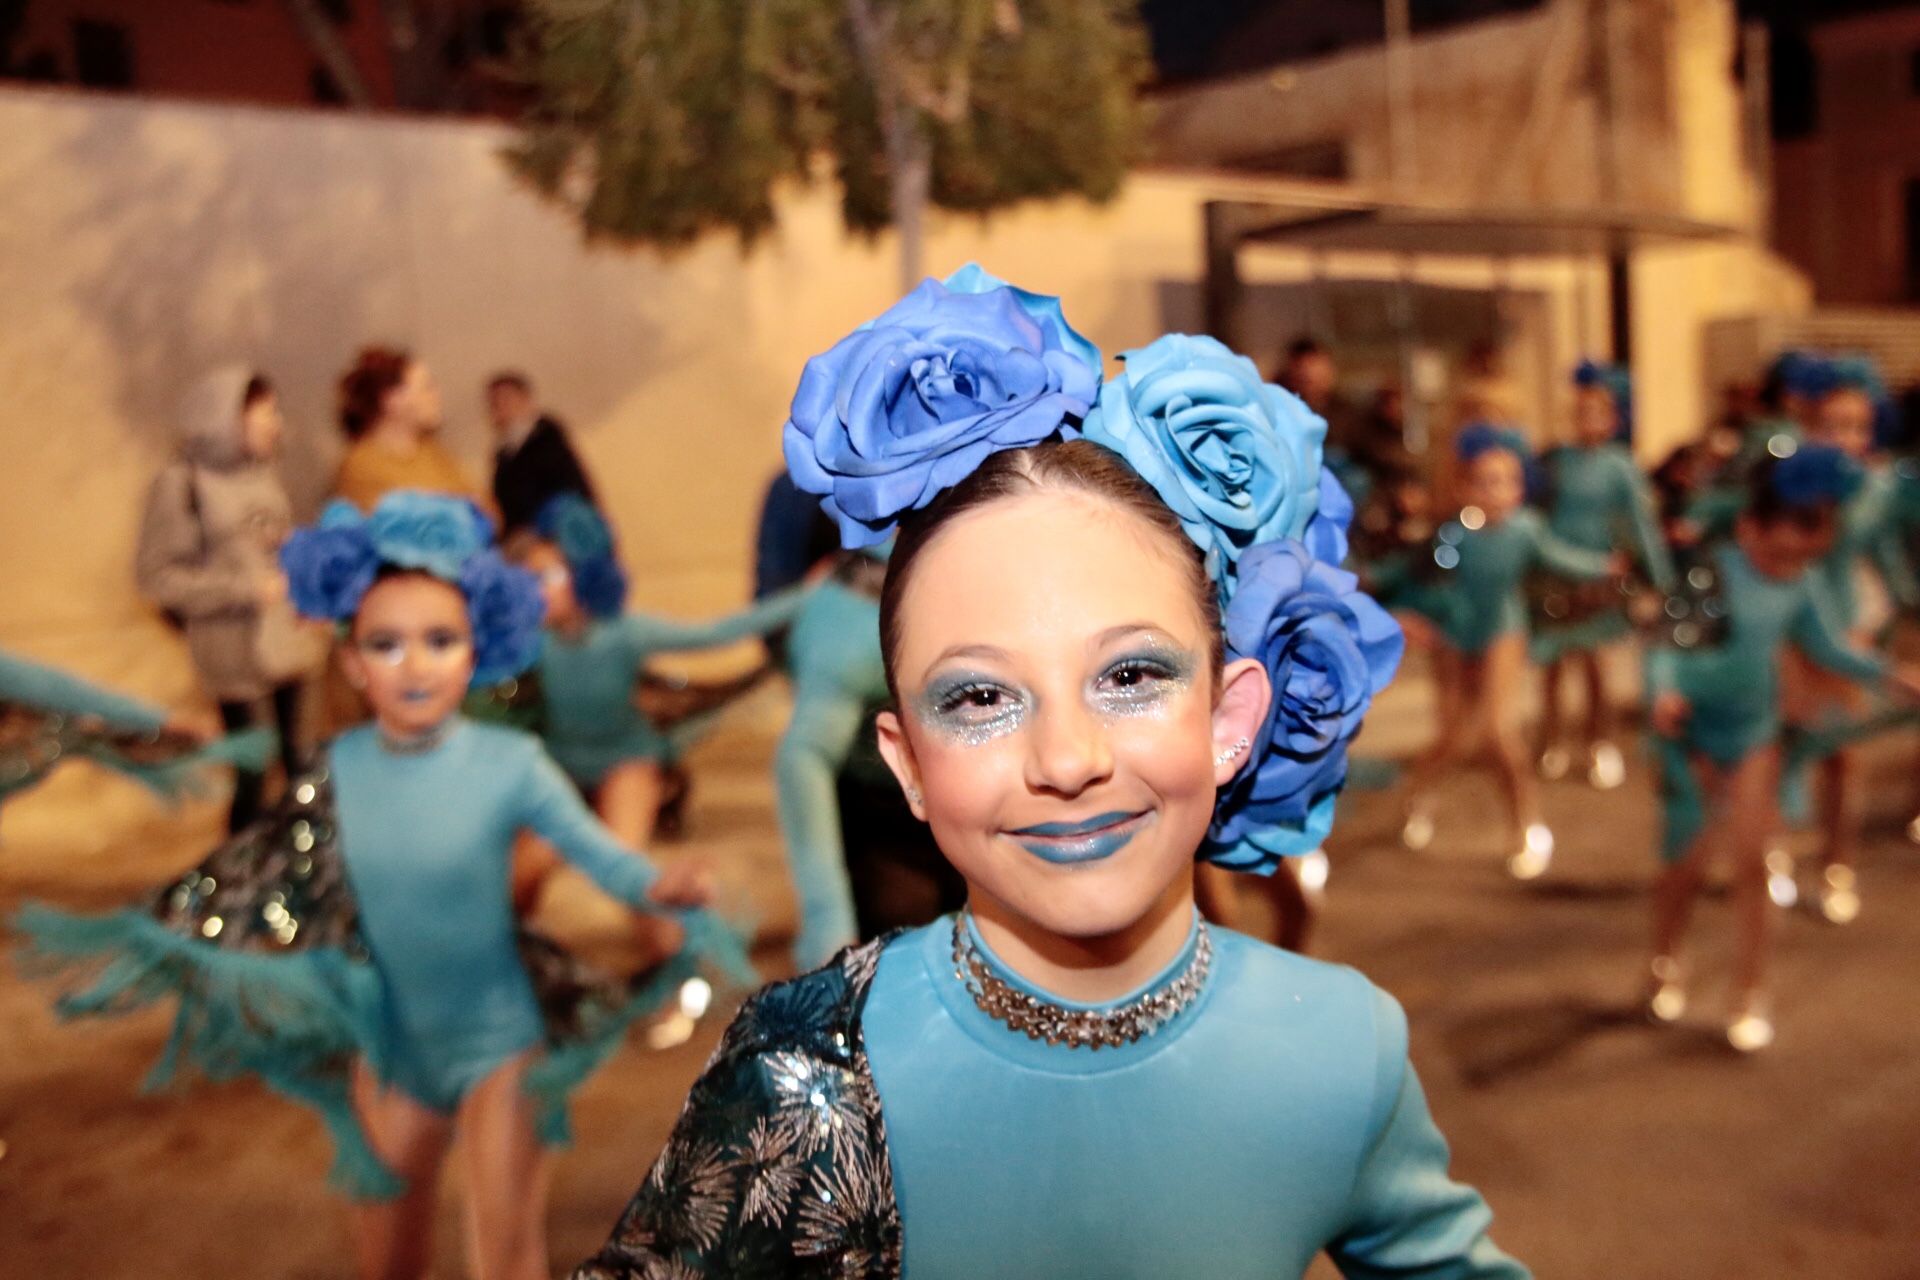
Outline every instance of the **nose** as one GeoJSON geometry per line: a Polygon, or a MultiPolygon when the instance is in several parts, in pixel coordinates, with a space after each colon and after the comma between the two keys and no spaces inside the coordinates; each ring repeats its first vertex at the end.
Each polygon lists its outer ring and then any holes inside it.
{"type": "Polygon", "coordinates": [[[1103,723],[1076,698],[1048,699],[1035,710],[1028,733],[1029,750],[1025,767],[1026,783],[1034,790],[1071,797],[1110,777],[1114,766],[1111,748],[1103,723]]]}
{"type": "Polygon", "coordinates": [[[401,664],[401,672],[408,685],[416,685],[431,673],[434,663],[424,644],[414,641],[406,645],[401,664]]]}

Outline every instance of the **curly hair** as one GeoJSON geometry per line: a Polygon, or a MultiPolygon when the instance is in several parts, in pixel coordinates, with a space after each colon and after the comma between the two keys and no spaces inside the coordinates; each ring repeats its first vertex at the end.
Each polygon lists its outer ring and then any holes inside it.
{"type": "Polygon", "coordinates": [[[363,348],[338,384],[339,421],[348,439],[357,440],[382,416],[384,402],[388,394],[403,382],[413,361],[411,353],[402,348],[375,345],[363,348]]]}

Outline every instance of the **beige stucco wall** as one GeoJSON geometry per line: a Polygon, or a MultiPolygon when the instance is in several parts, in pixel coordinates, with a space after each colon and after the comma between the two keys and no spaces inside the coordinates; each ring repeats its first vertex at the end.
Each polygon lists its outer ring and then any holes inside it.
{"type": "MultiPolygon", "coordinates": [[[[331,384],[358,344],[378,339],[411,345],[435,371],[447,395],[446,439],[478,474],[487,460],[478,385],[498,365],[530,370],[551,407],[570,421],[622,534],[637,605],[689,613],[722,609],[745,597],[758,497],[779,463],[778,429],[802,362],[890,302],[896,291],[894,245],[847,238],[829,185],[783,200],[781,226],[749,257],[723,237],[681,254],[586,249],[569,221],[512,184],[494,155],[504,136],[496,126],[143,101],[49,91],[3,90],[0,107],[0,644],[171,704],[197,696],[179,639],[136,598],[130,568],[144,487],[170,447],[171,408],[182,386],[215,360],[248,359],[276,377],[290,420],[286,478],[307,513],[327,491],[340,446],[331,419],[331,384]]],[[[1222,191],[1204,178],[1145,172],[1104,209],[1066,201],[981,219],[935,217],[926,267],[940,274],[974,258],[1003,276],[1065,297],[1072,320],[1111,354],[1200,322],[1201,201],[1222,191]]],[[[1736,258],[1717,267],[1647,268],[1641,340],[1649,446],[1690,433],[1699,420],[1698,316],[1746,304],[1736,258]]],[[[1605,318],[1595,265],[1419,263],[1421,279],[1536,292],[1546,302],[1534,380],[1548,390],[1605,318]]],[[[1389,280],[1406,265],[1259,250],[1245,264],[1252,282],[1377,272],[1389,280]]],[[[8,836],[30,831],[36,796],[8,808],[8,836]]],[[[145,803],[115,789],[102,804],[132,822],[145,803]]],[[[45,791],[70,795],[79,782],[58,780],[45,791]]]]}

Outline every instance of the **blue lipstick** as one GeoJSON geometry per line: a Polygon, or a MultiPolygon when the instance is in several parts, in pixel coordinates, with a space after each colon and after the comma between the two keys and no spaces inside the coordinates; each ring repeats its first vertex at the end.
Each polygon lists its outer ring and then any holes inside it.
{"type": "Polygon", "coordinates": [[[1041,824],[1008,832],[1009,836],[1029,853],[1051,863],[1064,865],[1097,861],[1111,856],[1125,846],[1146,824],[1150,811],[1105,813],[1080,822],[1041,824]]]}

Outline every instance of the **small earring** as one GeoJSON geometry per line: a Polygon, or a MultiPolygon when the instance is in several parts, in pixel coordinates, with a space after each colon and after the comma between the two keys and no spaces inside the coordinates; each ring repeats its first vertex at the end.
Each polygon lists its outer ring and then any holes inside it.
{"type": "Polygon", "coordinates": [[[921,793],[916,787],[908,786],[904,790],[905,795],[910,805],[917,806],[921,803],[921,793]]]}
{"type": "Polygon", "coordinates": [[[1238,739],[1227,749],[1217,753],[1214,759],[1216,766],[1226,764],[1236,759],[1250,747],[1250,740],[1243,736],[1238,739]]]}

